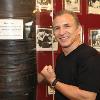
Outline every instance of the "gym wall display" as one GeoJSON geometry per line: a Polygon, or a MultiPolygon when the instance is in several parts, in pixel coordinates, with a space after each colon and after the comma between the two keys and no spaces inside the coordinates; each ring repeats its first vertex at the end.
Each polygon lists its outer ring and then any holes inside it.
{"type": "Polygon", "coordinates": [[[100,0],[87,0],[87,5],[88,13],[91,14],[100,14],[100,0]]]}
{"type": "Polygon", "coordinates": [[[100,29],[90,29],[89,32],[89,42],[90,46],[91,46],[99,51],[100,51],[100,29]]]}
{"type": "Polygon", "coordinates": [[[38,11],[45,10],[52,10],[53,9],[52,5],[53,7],[53,0],[36,0],[36,9],[40,10],[38,11]]]}
{"type": "MultiPolygon", "coordinates": [[[[47,42],[45,46],[43,42],[41,43],[39,43],[38,36],[40,33],[43,34],[42,30],[43,31],[48,31],[49,34],[49,31],[52,35],[52,21],[54,16],[60,11],[64,9],[68,9],[74,11],[78,16],[80,23],[82,26],[82,31],[80,36],[81,38],[81,42],[83,42],[95,48],[100,52],[100,20],[100,5],[99,7],[95,7],[99,4],[96,4],[99,1],[100,4],[100,0],[99,0],[36,0],[34,0],[38,2],[36,3],[37,9],[35,8],[37,10],[36,15],[36,24],[34,25],[39,26],[35,28],[37,33],[35,37],[37,38],[36,42],[36,55],[37,67],[38,72],[41,72],[45,65],[52,65],[54,68],[56,64],[56,59],[58,55],[59,55],[62,50],[62,49],[59,44],[58,46],[58,50],[52,52],[52,47],[50,45],[48,46],[49,43],[47,42]],[[52,4],[52,1],[54,2],[53,3],[52,7],[53,9],[48,10],[48,5],[51,4],[52,4]],[[42,46],[38,46],[41,45],[41,44],[43,43],[43,45],[42,46]],[[91,4],[92,2],[92,6],[91,4]],[[94,3],[95,2],[95,5],[94,3]]],[[[54,94],[48,86],[49,85],[42,84],[38,84],[37,93],[37,100],[54,100],[54,94]]],[[[53,49],[57,47],[55,45],[53,49]]],[[[29,33],[29,32],[30,31],[26,32],[29,33]]],[[[29,29],[29,26],[28,27],[29,29]]]]}
{"type": "Polygon", "coordinates": [[[58,43],[55,38],[53,34],[53,32],[51,28],[38,28],[37,26],[36,33],[36,47],[37,51],[57,51],[58,49],[58,43]]]}
{"type": "Polygon", "coordinates": [[[73,11],[79,13],[81,13],[81,4],[80,0],[63,0],[64,8],[64,9],[73,11]]]}

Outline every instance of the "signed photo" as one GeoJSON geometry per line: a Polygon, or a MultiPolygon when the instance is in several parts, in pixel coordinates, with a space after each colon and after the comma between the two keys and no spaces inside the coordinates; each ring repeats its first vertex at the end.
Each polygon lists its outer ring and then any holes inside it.
{"type": "Polygon", "coordinates": [[[64,9],[69,10],[80,13],[80,0],[64,0],[64,9]]]}
{"type": "Polygon", "coordinates": [[[90,45],[95,48],[99,51],[100,51],[100,29],[96,29],[98,30],[90,30],[90,45]]]}
{"type": "Polygon", "coordinates": [[[100,14],[100,0],[88,0],[88,13],[95,14],[100,14]]]}
{"type": "Polygon", "coordinates": [[[53,51],[51,50],[56,51],[58,48],[58,43],[55,38],[53,34],[52,33],[52,29],[48,28],[37,28],[36,31],[37,31],[36,34],[36,47],[37,51],[53,51]]]}
{"type": "Polygon", "coordinates": [[[53,0],[36,0],[36,9],[43,10],[41,9],[52,10],[53,8],[53,0]]]}

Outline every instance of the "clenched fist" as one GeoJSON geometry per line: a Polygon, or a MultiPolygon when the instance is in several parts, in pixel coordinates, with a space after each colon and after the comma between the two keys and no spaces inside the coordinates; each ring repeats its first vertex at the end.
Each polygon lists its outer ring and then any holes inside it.
{"type": "Polygon", "coordinates": [[[49,83],[50,83],[56,79],[56,76],[54,70],[51,65],[46,66],[48,65],[46,65],[41,72],[41,73],[49,83]]]}

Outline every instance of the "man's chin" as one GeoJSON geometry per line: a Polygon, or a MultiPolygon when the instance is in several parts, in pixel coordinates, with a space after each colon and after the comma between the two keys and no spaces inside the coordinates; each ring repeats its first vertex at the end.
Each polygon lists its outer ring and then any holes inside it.
{"type": "Polygon", "coordinates": [[[68,48],[70,46],[68,45],[63,45],[60,47],[64,48],[68,48]]]}

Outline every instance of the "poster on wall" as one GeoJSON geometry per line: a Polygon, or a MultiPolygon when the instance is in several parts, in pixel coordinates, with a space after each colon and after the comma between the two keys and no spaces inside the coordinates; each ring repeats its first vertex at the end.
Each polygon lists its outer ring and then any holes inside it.
{"type": "Polygon", "coordinates": [[[42,9],[49,10],[53,10],[53,0],[36,0],[36,10],[37,8],[40,12],[42,9]]]}
{"type": "Polygon", "coordinates": [[[88,0],[88,13],[91,14],[100,14],[100,0],[88,0]]]}
{"type": "Polygon", "coordinates": [[[81,5],[80,4],[80,0],[64,0],[64,9],[66,10],[70,10],[76,12],[81,13],[81,8],[80,10],[81,5]]]}
{"type": "Polygon", "coordinates": [[[89,33],[90,45],[94,48],[98,50],[99,52],[100,50],[100,29],[95,29],[91,30],[90,28],[89,33]]]}
{"type": "Polygon", "coordinates": [[[36,50],[39,51],[57,51],[58,49],[58,43],[55,38],[53,34],[51,33],[53,32],[51,28],[36,28],[36,50]]]}

